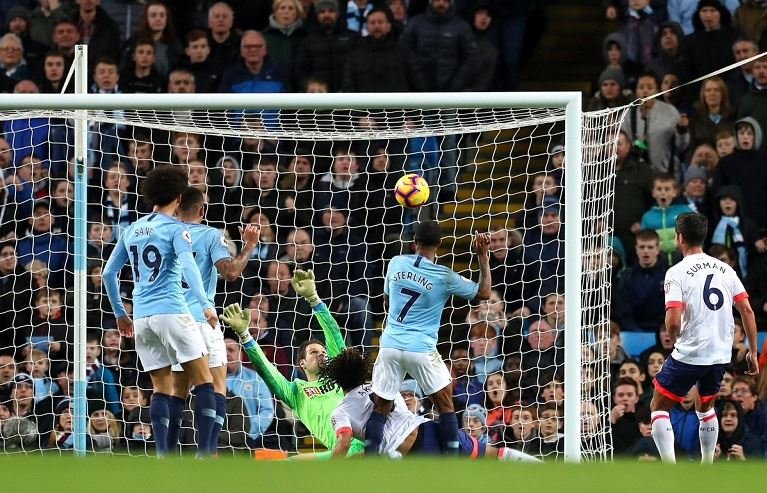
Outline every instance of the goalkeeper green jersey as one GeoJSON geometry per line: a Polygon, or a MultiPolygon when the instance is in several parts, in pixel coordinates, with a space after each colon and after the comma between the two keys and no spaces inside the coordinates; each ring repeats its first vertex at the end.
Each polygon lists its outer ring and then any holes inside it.
{"type": "MultiPolygon", "coordinates": [[[[243,346],[256,370],[263,379],[276,398],[288,405],[307,428],[326,448],[332,449],[336,442],[336,435],[331,422],[331,415],[344,397],[343,391],[335,385],[318,382],[309,382],[299,379],[290,381],[283,376],[272,363],[268,361],[261,348],[255,341],[251,340],[243,346]]],[[[345,349],[345,343],[337,323],[324,303],[319,303],[313,310],[323,330],[328,357],[332,358],[345,349]]],[[[364,444],[358,440],[354,440],[348,454],[353,455],[364,451],[364,444]]]]}

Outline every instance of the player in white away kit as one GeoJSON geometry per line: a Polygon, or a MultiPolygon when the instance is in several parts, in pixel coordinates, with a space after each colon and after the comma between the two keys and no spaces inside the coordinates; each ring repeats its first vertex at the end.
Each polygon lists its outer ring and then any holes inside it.
{"type": "Polygon", "coordinates": [[[741,315],[750,348],[746,356],[749,376],[759,373],[756,352],[756,328],[754,314],[743,285],[732,268],[717,259],[703,253],[702,245],[707,235],[708,222],[705,215],[687,212],[678,217],[676,223],[676,244],[685,258],[667,271],[664,284],[666,309],[665,325],[670,336],[675,341],[674,350],[654,379],[655,392],[651,404],[652,435],[663,462],[675,463],[674,436],[668,412],[677,403],[682,401],[693,385],[697,385],[699,399],[695,405],[700,424],[699,435],[703,463],[712,463],[718,435],[718,422],[713,406],[727,365],[731,362],[734,330],[733,303],[741,315]]]}
{"type": "MultiPolygon", "coordinates": [[[[366,385],[370,372],[369,358],[353,348],[347,348],[337,355],[323,363],[319,370],[320,379],[338,386],[344,391],[344,398],[331,415],[331,421],[337,437],[336,444],[332,451],[332,457],[345,458],[352,443],[352,438],[364,439],[366,430],[366,425],[373,412],[373,392],[370,385],[366,385]]],[[[402,396],[398,394],[394,398],[391,411],[384,427],[380,453],[395,459],[407,454],[429,455],[445,453],[440,443],[440,425],[434,421],[415,414],[409,410],[402,396]]],[[[541,462],[540,460],[516,450],[489,446],[485,439],[478,440],[459,428],[456,422],[454,431],[459,442],[457,453],[474,459],[487,457],[520,462],[541,462]]]]}
{"type": "MultiPolygon", "coordinates": [[[[214,303],[218,275],[231,282],[239,278],[248,262],[260,236],[260,228],[252,224],[239,228],[244,247],[235,258],[231,258],[227,242],[222,233],[217,229],[203,224],[205,198],[199,190],[189,186],[181,197],[181,201],[176,213],[178,219],[184,223],[192,236],[192,252],[201,274],[204,289],[211,304],[214,303]]],[[[185,296],[190,311],[197,323],[208,352],[208,364],[212,375],[216,404],[215,422],[211,436],[208,440],[198,437],[199,446],[207,445],[212,455],[217,453],[219,435],[226,417],[226,348],[222,331],[220,326],[213,328],[207,323],[200,304],[196,299],[188,284],[184,282],[185,296]]],[[[189,389],[189,381],[180,364],[172,366],[174,381],[173,394],[169,405],[170,421],[168,428],[168,447],[171,452],[177,448],[184,405],[189,389]]]]}
{"type": "Polygon", "coordinates": [[[436,349],[437,338],[445,303],[452,294],[465,299],[488,300],[491,293],[491,278],[488,255],[490,239],[488,234],[476,234],[473,243],[480,266],[479,284],[461,276],[447,267],[435,263],[437,250],[441,242],[441,230],[435,221],[426,221],[418,224],[415,229],[416,254],[395,256],[389,263],[384,282],[385,301],[388,306],[387,319],[372,377],[372,388],[375,395],[375,408],[366,426],[365,453],[371,455],[379,453],[387,417],[406,374],[410,374],[433,402],[439,413],[439,435],[443,450],[448,454],[457,454],[460,445],[456,431],[458,427],[454,409],[450,374],[436,349]]]}

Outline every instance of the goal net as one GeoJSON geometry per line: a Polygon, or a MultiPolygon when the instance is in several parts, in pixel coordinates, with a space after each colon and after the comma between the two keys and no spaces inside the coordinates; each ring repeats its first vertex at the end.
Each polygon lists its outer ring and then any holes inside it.
{"type": "MultiPolygon", "coordinates": [[[[147,171],[162,165],[184,166],[191,185],[206,193],[205,222],[223,231],[233,256],[241,249],[239,226],[254,222],[261,226],[261,238],[240,280],[217,282],[217,308],[236,302],[252,309],[251,333],[286,379],[303,378],[296,351],[304,340],[323,337],[307,303],[297,298],[288,281],[294,268],[314,269],[320,294],[343,329],[346,342],[375,353],[385,317],[382,292],[387,263],[394,255],[413,252],[413,227],[420,220],[437,219],[444,235],[437,261],[476,281],[479,265],[469,246],[474,232],[491,232],[493,295],[487,303],[450,300],[443,313],[438,349],[455,378],[455,401],[466,428],[496,444],[514,447],[547,460],[563,458],[563,434],[579,439],[582,459],[610,458],[609,401],[609,315],[614,160],[621,110],[582,116],[580,169],[568,166],[564,108],[448,108],[444,109],[231,110],[21,110],[0,112],[7,151],[0,151],[3,170],[0,272],[0,420],[4,453],[71,449],[74,363],[74,190],[75,178],[74,121],[87,119],[87,279],[86,346],[87,450],[124,454],[153,454],[153,442],[148,407],[152,387],[136,356],[132,339],[120,338],[102,285],[101,270],[123,228],[149,211],[138,192],[147,171]],[[420,173],[430,184],[430,200],[421,209],[404,209],[396,203],[393,185],[404,173],[420,173]],[[566,399],[576,398],[581,426],[564,427],[566,399]],[[578,289],[565,289],[566,263],[583,267],[578,289]],[[565,173],[580,173],[580,203],[567,200],[576,194],[565,188],[565,173]],[[567,224],[565,207],[580,207],[581,224],[567,224]],[[579,297],[581,313],[565,311],[566,297],[579,297]],[[567,242],[579,242],[580,258],[567,257],[567,242]],[[579,331],[577,347],[565,345],[566,331],[579,331]],[[565,353],[578,365],[566,378],[565,353]]],[[[220,453],[241,453],[262,447],[291,453],[324,450],[284,404],[275,400],[228,330],[227,419],[220,440],[220,453]]],[[[431,406],[416,387],[402,386],[416,413],[431,414],[431,406]]],[[[187,403],[181,436],[182,447],[194,446],[192,415],[187,403]]],[[[126,268],[121,277],[122,296],[130,309],[132,273],[126,268]]]]}

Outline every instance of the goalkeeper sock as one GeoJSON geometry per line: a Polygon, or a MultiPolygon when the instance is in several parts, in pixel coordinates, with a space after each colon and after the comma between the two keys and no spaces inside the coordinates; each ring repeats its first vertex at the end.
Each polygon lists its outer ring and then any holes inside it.
{"type": "Polygon", "coordinates": [[[371,456],[380,454],[380,449],[383,439],[383,432],[387,417],[382,414],[377,412],[373,412],[370,417],[366,425],[365,438],[365,455],[369,455],[371,456]]]}
{"type": "Polygon", "coordinates": [[[699,436],[702,456],[701,463],[706,464],[711,464],[713,463],[719,429],[716,413],[714,409],[702,413],[698,411],[697,415],[699,420],[699,436]]]}
{"type": "Polygon", "coordinates": [[[511,461],[533,463],[540,463],[544,461],[524,453],[514,449],[502,447],[498,449],[498,460],[503,461],[511,461]]]}
{"type": "Polygon", "coordinates": [[[197,424],[198,448],[197,457],[204,457],[208,456],[211,449],[210,441],[212,436],[216,415],[216,403],[212,384],[203,384],[193,388],[192,393],[195,397],[194,408],[195,420],[197,424]]]}
{"type": "Polygon", "coordinates": [[[167,434],[167,449],[169,453],[176,453],[177,451],[184,407],[185,402],[182,398],[174,396],[170,396],[168,405],[169,407],[169,422],[167,434]]]}
{"type": "Polygon", "coordinates": [[[226,397],[222,394],[216,393],[214,394],[216,406],[216,415],[210,442],[210,453],[214,456],[217,452],[217,448],[221,431],[222,430],[226,415],[226,397]]]}
{"type": "Polygon", "coordinates": [[[156,452],[159,457],[165,456],[168,452],[167,441],[169,421],[169,405],[170,395],[154,392],[151,398],[150,407],[150,417],[152,428],[152,432],[155,438],[155,442],[156,452]]]}
{"type": "Polygon", "coordinates": [[[452,413],[440,413],[439,420],[439,437],[443,452],[449,455],[458,455],[460,445],[459,440],[459,429],[456,415],[453,411],[452,413]]]}
{"type": "Polygon", "coordinates": [[[676,463],[674,445],[674,434],[668,411],[656,411],[651,413],[652,432],[652,436],[663,462],[672,464],[676,463]]]}

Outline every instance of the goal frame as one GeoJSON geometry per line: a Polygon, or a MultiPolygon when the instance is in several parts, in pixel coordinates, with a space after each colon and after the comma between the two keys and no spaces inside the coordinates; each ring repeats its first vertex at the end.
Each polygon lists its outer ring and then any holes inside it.
{"type": "MultiPolygon", "coordinates": [[[[264,94],[174,94],[87,94],[87,45],[76,45],[74,66],[75,94],[12,94],[0,98],[0,110],[68,110],[81,111],[75,122],[74,158],[76,163],[75,184],[75,251],[74,255],[75,279],[74,418],[75,452],[83,457],[86,451],[87,415],[85,353],[86,327],[87,165],[87,129],[86,110],[218,110],[270,108],[280,110],[384,109],[389,108],[405,109],[514,108],[564,108],[566,169],[580,172],[564,172],[565,202],[565,257],[565,293],[580,293],[582,268],[581,262],[582,252],[581,212],[582,195],[582,94],[578,92],[507,92],[367,93],[334,93],[318,94],[296,93],[264,94]]],[[[566,384],[564,404],[564,454],[566,462],[577,463],[581,460],[581,310],[581,297],[565,295],[564,378],[566,384]]]]}

